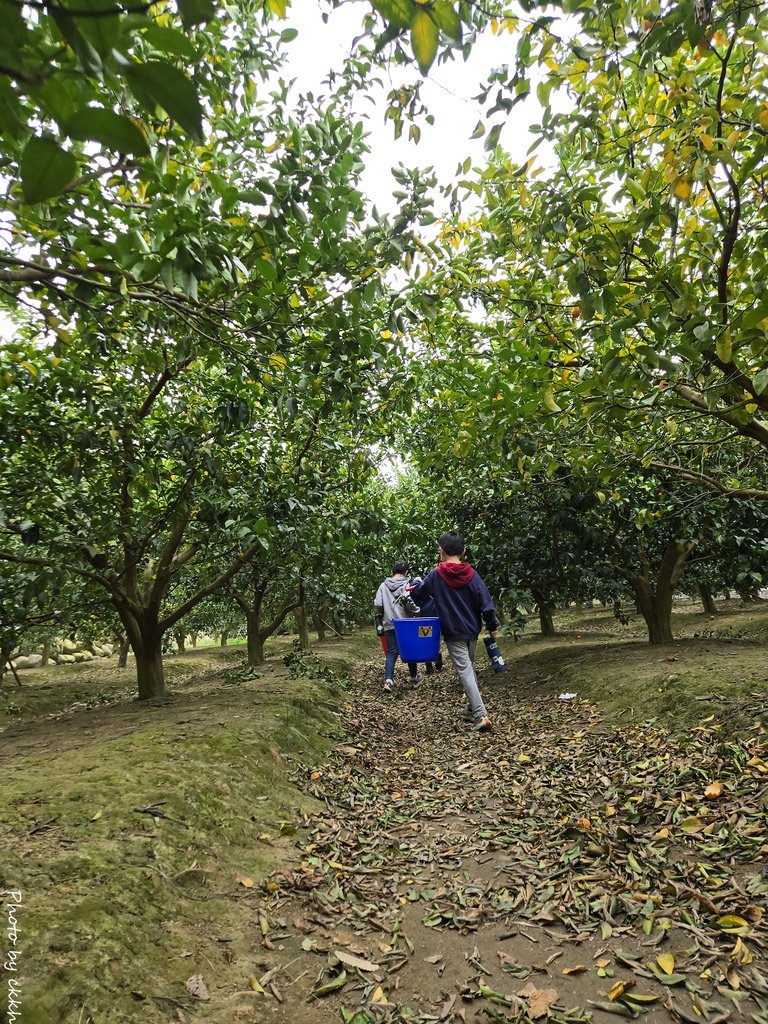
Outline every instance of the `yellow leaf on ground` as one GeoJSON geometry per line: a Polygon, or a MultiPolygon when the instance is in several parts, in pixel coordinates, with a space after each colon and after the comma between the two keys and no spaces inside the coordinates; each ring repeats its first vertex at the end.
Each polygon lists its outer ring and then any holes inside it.
{"type": "Polygon", "coordinates": [[[680,822],[679,826],[681,830],[689,834],[694,834],[700,831],[706,823],[697,817],[689,817],[680,822]]]}
{"type": "Polygon", "coordinates": [[[670,953],[662,953],[657,958],[657,963],[664,972],[665,974],[670,975],[674,972],[675,964],[674,956],[670,953]]]}
{"type": "Polygon", "coordinates": [[[236,874],[236,883],[244,887],[248,888],[252,888],[254,884],[253,879],[249,877],[242,874],[236,874]]]}
{"type": "Polygon", "coordinates": [[[745,927],[749,926],[747,921],[743,918],[737,915],[727,914],[718,919],[717,923],[720,928],[725,930],[745,927]]]}
{"type": "Polygon", "coordinates": [[[753,962],[753,956],[740,937],[738,937],[734,948],[730,954],[730,959],[734,959],[742,966],[750,964],[753,962]]]}
{"type": "Polygon", "coordinates": [[[386,1005],[388,1002],[381,986],[377,986],[373,993],[371,999],[372,1003],[379,1005],[386,1005]]]}
{"type": "Polygon", "coordinates": [[[717,798],[721,795],[722,787],[720,782],[714,782],[706,787],[704,795],[708,799],[712,800],[717,798]]]}
{"type": "Polygon", "coordinates": [[[613,1002],[623,996],[627,990],[634,986],[634,980],[623,980],[615,983],[608,993],[608,999],[613,1002]]]}

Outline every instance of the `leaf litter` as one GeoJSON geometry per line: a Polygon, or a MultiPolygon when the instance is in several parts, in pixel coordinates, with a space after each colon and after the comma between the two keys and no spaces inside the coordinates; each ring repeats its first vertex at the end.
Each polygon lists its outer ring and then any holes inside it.
{"type": "Polygon", "coordinates": [[[765,780],[768,745],[762,723],[741,738],[725,735],[714,719],[679,737],[652,723],[620,727],[585,702],[562,702],[543,697],[515,700],[497,684],[493,689],[494,732],[480,737],[462,727],[460,690],[450,671],[402,699],[382,700],[370,669],[358,673],[359,696],[345,708],[346,739],[319,773],[302,767],[296,777],[327,809],[302,823],[298,865],[270,880],[269,909],[276,920],[301,920],[299,958],[328,954],[328,962],[290,983],[291,999],[335,1001],[341,1020],[418,1023],[467,1020],[582,1022],[603,1014],[711,1024],[732,1020],[768,1024],[768,977],[765,972],[768,812],[765,780]],[[536,977],[517,990],[503,980],[536,977]],[[572,988],[567,995],[545,984],[557,980],[572,988]],[[564,949],[569,952],[565,968],[551,965],[564,949]]]}

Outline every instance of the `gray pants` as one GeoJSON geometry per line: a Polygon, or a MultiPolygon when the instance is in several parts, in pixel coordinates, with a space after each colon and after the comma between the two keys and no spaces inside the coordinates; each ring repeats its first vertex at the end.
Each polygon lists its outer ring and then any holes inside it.
{"type": "Polygon", "coordinates": [[[480,693],[474,669],[474,664],[477,640],[446,640],[446,644],[449,654],[459,676],[473,718],[477,719],[486,716],[487,712],[480,693]]]}

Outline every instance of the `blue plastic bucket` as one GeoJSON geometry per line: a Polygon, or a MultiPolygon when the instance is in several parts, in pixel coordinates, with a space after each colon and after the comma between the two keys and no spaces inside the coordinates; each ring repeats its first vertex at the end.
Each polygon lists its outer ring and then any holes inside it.
{"type": "Polygon", "coordinates": [[[403,661],[432,661],[438,657],[440,645],[440,622],[438,617],[425,617],[421,618],[394,619],[393,623],[400,656],[403,661]]]}

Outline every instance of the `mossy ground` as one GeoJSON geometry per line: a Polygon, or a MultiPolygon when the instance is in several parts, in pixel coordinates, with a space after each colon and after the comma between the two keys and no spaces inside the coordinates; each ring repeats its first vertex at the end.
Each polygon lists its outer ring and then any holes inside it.
{"type": "MultiPolygon", "coordinates": [[[[0,814],[0,885],[24,893],[19,918],[24,1024],[72,1024],[190,1019],[185,980],[203,971],[212,995],[211,1003],[194,1003],[197,1018],[224,1024],[239,1020],[231,998],[248,991],[248,977],[261,975],[265,960],[259,918],[269,894],[263,883],[271,871],[296,862],[294,830],[320,805],[294,784],[312,766],[320,766],[341,730],[337,709],[355,696],[333,680],[291,679],[280,655],[290,650],[290,638],[277,638],[259,678],[238,682],[227,673],[244,659],[241,647],[208,648],[168,659],[169,700],[141,706],[135,702],[132,669],[120,670],[105,661],[23,673],[21,691],[7,683],[0,704],[13,703],[20,713],[0,717],[0,760],[4,797],[0,814]]],[[[521,643],[504,642],[509,668],[504,691],[542,694],[575,691],[626,724],[654,717],[675,728],[687,728],[715,711],[726,728],[739,728],[764,710],[768,665],[768,605],[744,606],[734,602],[713,621],[693,605],[675,610],[675,643],[661,649],[644,643],[641,620],[622,626],[604,610],[570,611],[555,617],[560,636],[541,639],[532,622],[521,643]]],[[[369,632],[315,646],[322,660],[335,668],[378,658],[377,639],[369,632]]],[[[487,676],[487,698],[494,699],[492,680],[487,676]]]]}
{"type": "Polygon", "coordinates": [[[727,730],[748,727],[757,715],[768,714],[768,601],[749,606],[734,600],[718,603],[719,611],[715,618],[703,613],[698,603],[677,604],[673,616],[674,643],[661,646],[648,645],[643,618],[632,613],[626,626],[621,624],[610,609],[570,609],[555,616],[556,638],[541,637],[532,618],[521,642],[502,641],[509,670],[517,675],[523,692],[576,692],[579,697],[595,702],[608,717],[620,717],[625,724],[657,719],[674,731],[687,729],[715,713],[727,730]]]}
{"type": "MultiPolygon", "coordinates": [[[[271,870],[291,855],[292,836],[314,804],[291,781],[300,764],[322,760],[339,728],[335,711],[345,696],[337,682],[290,678],[280,658],[265,666],[259,679],[232,684],[225,671],[243,660],[243,650],[211,648],[169,660],[171,698],[145,707],[134,703],[131,673],[98,662],[24,675],[24,690],[10,690],[9,700],[24,700],[24,713],[2,719],[3,805],[0,814],[0,876],[2,886],[24,894],[19,917],[24,1024],[62,1024],[81,1021],[164,1021],[176,1018],[177,1000],[188,998],[184,982],[200,970],[227,990],[247,988],[248,975],[259,972],[261,945],[258,911],[267,895],[262,883],[271,870]],[[117,703],[88,709],[80,707],[101,693],[117,703]],[[164,818],[145,810],[154,806],[164,818]]],[[[351,644],[329,642],[324,646],[329,658],[341,664],[351,655],[351,644]]]]}

